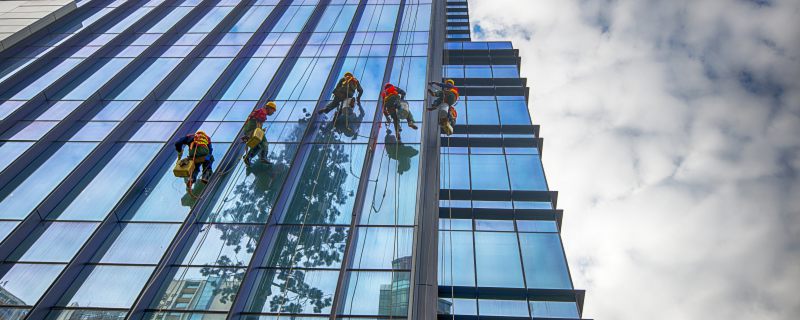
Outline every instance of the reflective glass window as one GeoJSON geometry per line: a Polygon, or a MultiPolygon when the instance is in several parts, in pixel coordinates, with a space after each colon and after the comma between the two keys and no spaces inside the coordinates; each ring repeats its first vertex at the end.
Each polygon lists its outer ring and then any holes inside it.
{"type": "Polygon", "coordinates": [[[361,227],[357,229],[357,236],[355,246],[355,252],[353,257],[352,268],[361,269],[411,269],[411,249],[413,238],[413,228],[361,227]]]}
{"type": "Polygon", "coordinates": [[[74,198],[63,211],[56,210],[52,215],[57,215],[59,220],[102,220],[124,194],[150,161],[160,149],[161,145],[154,143],[127,143],[120,148],[94,178],[82,190],[78,188],[72,190],[74,198]]]}
{"type": "MultiPolygon", "coordinates": [[[[306,227],[294,226],[280,226],[275,242],[267,260],[267,267],[292,267],[315,268],[339,268],[343,260],[345,247],[349,233],[349,228],[345,227],[310,226],[306,227]]],[[[272,228],[267,232],[275,232],[276,228],[272,228]]]]}
{"type": "Polygon", "coordinates": [[[128,140],[132,142],[166,142],[180,125],[182,122],[147,122],[142,124],[139,128],[135,128],[136,132],[128,140]]]}
{"type": "Polygon", "coordinates": [[[154,264],[158,263],[161,257],[177,232],[179,227],[179,224],[146,224],[128,223],[130,224],[117,225],[113,236],[107,240],[105,246],[98,253],[103,255],[98,262],[107,263],[134,264],[154,264]]]}
{"type": "Polygon", "coordinates": [[[182,18],[191,11],[192,7],[173,7],[172,11],[159,21],[151,27],[144,32],[146,33],[165,33],[173,26],[182,18]]]}
{"type": "Polygon", "coordinates": [[[467,116],[469,124],[474,125],[499,125],[498,113],[496,103],[494,100],[483,101],[470,99],[467,104],[467,116]]]}
{"type": "Polygon", "coordinates": [[[440,159],[440,186],[444,189],[470,189],[470,175],[469,156],[465,155],[447,154],[449,155],[442,155],[440,159]]]}
{"type": "Polygon", "coordinates": [[[12,260],[38,262],[69,262],[78,251],[93,232],[98,224],[94,223],[54,222],[40,225],[37,228],[15,251],[12,255],[12,260]]]}
{"type": "Polygon", "coordinates": [[[514,222],[511,220],[475,220],[475,229],[481,231],[514,231],[514,222]]]}
{"type": "Polygon", "coordinates": [[[516,65],[493,65],[492,68],[494,78],[518,78],[519,74],[516,65]]]}
{"type": "Polygon", "coordinates": [[[124,311],[98,310],[79,309],[67,309],[63,310],[54,310],[50,312],[47,319],[50,320],[68,320],[81,319],[114,320],[124,320],[128,313],[124,311]]]}
{"type": "Polygon", "coordinates": [[[99,106],[99,110],[90,120],[99,121],[120,121],[124,119],[137,104],[137,102],[131,101],[105,101],[99,106]]]}
{"type": "Polygon", "coordinates": [[[346,296],[342,297],[344,302],[339,313],[349,315],[360,315],[403,316],[407,315],[409,298],[410,272],[348,272],[347,281],[346,296]]]}
{"type": "Polygon", "coordinates": [[[475,272],[474,263],[473,240],[472,232],[452,231],[440,231],[439,236],[439,247],[438,264],[439,268],[438,275],[440,285],[455,286],[475,286],[475,272]]]}
{"type": "Polygon", "coordinates": [[[199,100],[203,97],[214,82],[219,76],[232,59],[230,58],[204,58],[198,63],[193,71],[185,77],[183,81],[179,82],[177,86],[166,98],[168,100],[199,100]]]}
{"type": "Polygon", "coordinates": [[[483,66],[473,65],[465,65],[465,78],[491,78],[492,76],[491,70],[490,66],[482,65],[483,66]]]}
{"type": "Polygon", "coordinates": [[[246,310],[250,312],[271,312],[317,314],[329,314],[332,307],[339,271],[317,270],[304,270],[270,269],[258,271],[258,285],[255,292],[248,300],[246,310]]]}
{"type": "Polygon", "coordinates": [[[63,296],[58,305],[62,306],[77,305],[84,307],[111,308],[130,308],[155,267],[125,266],[92,266],[83,270],[78,280],[73,284],[73,288],[69,292],[75,293],[63,296]]]}
{"type": "Polygon", "coordinates": [[[507,157],[509,174],[511,181],[511,186],[513,190],[534,190],[545,191],[547,188],[541,161],[539,155],[508,155],[507,157]]]}
{"type": "Polygon", "coordinates": [[[478,301],[480,313],[481,316],[496,316],[519,317],[529,317],[528,305],[526,301],[508,300],[499,300],[479,299],[478,301]]]}
{"type": "Polygon", "coordinates": [[[531,301],[530,306],[533,317],[558,318],[570,318],[575,319],[580,318],[577,307],[576,302],[548,301],[531,301]]]}
{"type": "Polygon", "coordinates": [[[86,142],[90,142],[94,141],[98,142],[103,140],[116,126],[119,122],[95,121],[91,121],[83,124],[78,131],[73,134],[67,141],[86,142]]]}
{"type": "MultiPolygon", "coordinates": [[[[64,267],[63,265],[41,264],[2,264],[0,267],[0,289],[3,293],[2,302],[5,305],[34,305],[44,293],[45,291],[60,273],[64,267]]],[[[0,317],[4,313],[0,311],[0,317]]]]}
{"type": "Polygon", "coordinates": [[[229,266],[247,266],[254,251],[261,234],[263,226],[249,225],[225,224],[205,224],[200,226],[199,234],[195,238],[192,244],[185,253],[180,263],[182,265],[206,265],[229,266]]]}
{"type": "Polygon", "coordinates": [[[297,183],[297,189],[287,211],[286,221],[292,223],[337,224],[349,224],[355,200],[355,194],[353,190],[357,190],[367,145],[345,145],[327,144],[325,145],[312,145],[312,149],[297,183]]]}
{"type": "Polygon", "coordinates": [[[55,121],[20,121],[7,131],[0,136],[0,140],[26,140],[33,141],[38,140],[59,123],[55,121]]]}
{"type": "Polygon", "coordinates": [[[407,144],[393,144],[389,145],[379,144],[375,150],[376,154],[372,164],[370,179],[367,188],[363,210],[360,223],[378,225],[413,225],[416,209],[416,192],[409,192],[416,189],[418,176],[419,146],[407,144]]]}
{"type": "Polygon", "coordinates": [[[0,196],[4,198],[0,203],[0,218],[13,219],[22,219],[36,207],[72,170],[96,145],[95,143],[66,143],[52,147],[47,151],[53,155],[26,179],[14,187],[12,183],[0,191],[0,196]]]}
{"type": "Polygon", "coordinates": [[[227,14],[232,11],[233,7],[223,6],[215,6],[204,16],[200,19],[197,22],[193,27],[188,30],[188,33],[206,33],[211,32],[216,25],[221,21],[222,21],[227,14]]]}
{"type": "Polygon", "coordinates": [[[228,32],[255,32],[264,20],[268,17],[271,12],[275,7],[273,6],[253,6],[244,14],[236,24],[234,24],[228,32]]]}
{"type": "Polygon", "coordinates": [[[163,285],[152,307],[159,309],[163,309],[215,311],[225,311],[229,310],[238,290],[245,272],[245,268],[209,267],[181,267],[174,269],[170,280],[163,285]]]}
{"type": "Polygon", "coordinates": [[[470,167],[473,174],[471,178],[473,190],[508,190],[508,176],[504,155],[470,155],[470,167]]]}
{"type": "Polygon", "coordinates": [[[0,159],[0,171],[4,170],[7,166],[34,144],[34,142],[4,142],[0,147],[0,154],[4,155],[0,159]]]}
{"type": "Polygon", "coordinates": [[[505,125],[530,125],[531,123],[530,114],[525,101],[499,101],[500,122],[505,125]]]}
{"type": "Polygon", "coordinates": [[[545,220],[517,220],[517,227],[520,232],[558,232],[557,225],[555,221],[545,220]]]}
{"type": "Polygon", "coordinates": [[[515,233],[496,232],[475,232],[475,258],[477,269],[478,286],[493,287],[500,287],[523,288],[524,284],[522,270],[520,262],[520,253],[517,238],[515,233]]]}
{"type": "Polygon", "coordinates": [[[565,289],[572,289],[572,286],[559,236],[557,233],[520,233],[519,235],[522,248],[522,254],[527,280],[528,288],[565,289]]]}
{"type": "Polygon", "coordinates": [[[175,58],[158,58],[156,59],[150,59],[129,76],[126,80],[111,93],[107,97],[113,97],[114,100],[143,100],[158,83],[152,79],[162,79],[179,63],[181,59],[175,58]]]}
{"type": "Polygon", "coordinates": [[[192,101],[161,101],[158,107],[148,119],[148,121],[183,121],[196,106],[198,102],[192,101]]]}
{"type": "Polygon", "coordinates": [[[112,58],[114,59],[103,58],[69,84],[64,87],[55,95],[65,100],[86,100],[113,77],[116,73],[133,60],[132,58],[112,58]]]}

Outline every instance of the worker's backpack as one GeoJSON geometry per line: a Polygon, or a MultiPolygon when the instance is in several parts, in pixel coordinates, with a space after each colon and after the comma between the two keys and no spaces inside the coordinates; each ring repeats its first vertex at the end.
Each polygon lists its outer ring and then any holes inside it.
{"type": "Polygon", "coordinates": [[[196,133],[194,136],[192,144],[192,148],[196,147],[197,146],[203,146],[207,147],[209,145],[210,141],[210,140],[209,136],[204,133],[196,133]]]}

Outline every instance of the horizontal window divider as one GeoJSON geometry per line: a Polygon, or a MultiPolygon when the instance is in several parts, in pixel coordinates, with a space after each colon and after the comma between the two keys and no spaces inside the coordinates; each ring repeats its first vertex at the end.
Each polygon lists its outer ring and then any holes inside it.
{"type": "Polygon", "coordinates": [[[68,264],[65,262],[56,262],[36,261],[19,261],[5,260],[1,263],[10,264],[26,264],[47,265],[62,265],[66,266],[68,264]]]}
{"type": "Polygon", "coordinates": [[[537,289],[515,288],[485,287],[449,286],[438,285],[439,297],[447,297],[471,299],[496,299],[550,301],[579,302],[585,294],[585,290],[559,289],[537,289]]]}

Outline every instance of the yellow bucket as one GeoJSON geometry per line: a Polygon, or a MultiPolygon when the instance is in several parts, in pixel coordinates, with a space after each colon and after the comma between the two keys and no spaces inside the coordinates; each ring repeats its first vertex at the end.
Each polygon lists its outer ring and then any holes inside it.
{"type": "Polygon", "coordinates": [[[195,168],[195,162],[191,161],[187,158],[177,161],[173,169],[173,172],[176,177],[182,178],[186,178],[190,177],[192,173],[195,168]]]}
{"type": "Polygon", "coordinates": [[[252,135],[246,143],[248,147],[253,148],[257,146],[263,139],[264,137],[264,133],[263,129],[259,128],[256,128],[253,133],[252,135]]]}

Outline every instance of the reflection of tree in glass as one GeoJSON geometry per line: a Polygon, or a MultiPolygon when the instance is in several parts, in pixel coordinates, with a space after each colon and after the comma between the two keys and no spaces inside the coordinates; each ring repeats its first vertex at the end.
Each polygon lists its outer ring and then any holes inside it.
{"type": "MultiPolygon", "coordinates": [[[[250,310],[261,311],[295,313],[318,313],[332,305],[333,290],[324,290],[314,286],[306,278],[310,271],[293,268],[337,268],[341,263],[348,233],[346,227],[331,227],[319,226],[313,227],[283,226],[278,234],[267,264],[271,267],[292,268],[292,269],[273,269],[263,273],[257,293],[251,303],[250,310]]],[[[335,144],[313,145],[301,175],[286,216],[284,220],[288,223],[309,224],[335,224],[341,216],[352,214],[345,211],[345,205],[354,195],[354,190],[345,190],[343,183],[352,172],[350,165],[351,156],[347,145],[335,144]]],[[[322,141],[332,141],[335,132],[320,130],[322,141]]]]}

